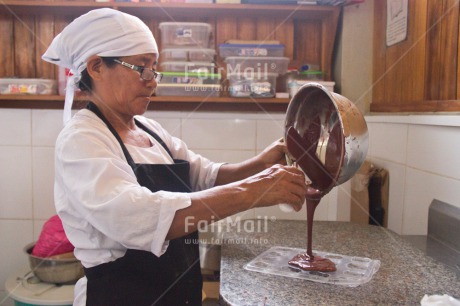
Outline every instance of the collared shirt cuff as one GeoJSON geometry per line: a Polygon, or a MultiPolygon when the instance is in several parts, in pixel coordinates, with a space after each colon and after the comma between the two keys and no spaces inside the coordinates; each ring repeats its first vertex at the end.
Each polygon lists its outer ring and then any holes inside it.
{"type": "Polygon", "coordinates": [[[160,191],[155,194],[159,197],[158,201],[161,201],[160,213],[158,217],[159,222],[151,245],[151,252],[159,257],[166,252],[169,242],[165,239],[168,233],[174,218],[176,211],[187,207],[191,206],[191,199],[189,193],[180,193],[174,192],[160,191]]]}

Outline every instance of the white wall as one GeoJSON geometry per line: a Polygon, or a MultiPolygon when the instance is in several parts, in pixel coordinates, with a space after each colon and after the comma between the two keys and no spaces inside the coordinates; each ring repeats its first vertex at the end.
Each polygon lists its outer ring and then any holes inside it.
{"type": "MultiPolygon", "coordinates": [[[[334,59],[334,79],[336,83],[336,91],[353,102],[364,115],[368,112],[372,96],[372,76],[373,46],[372,42],[373,38],[373,20],[374,0],[366,0],[363,4],[347,6],[343,8],[343,15],[342,28],[338,30],[338,37],[336,55],[334,59]]],[[[346,182],[336,188],[337,192],[337,212],[338,220],[343,221],[349,221],[350,217],[351,187],[350,182],[346,182]]]]}
{"type": "MultiPolygon", "coordinates": [[[[53,166],[54,144],[62,125],[62,110],[40,110],[0,109],[0,234],[0,305],[6,293],[3,286],[7,277],[27,265],[27,258],[21,249],[27,244],[37,239],[44,222],[55,213],[53,198],[54,164],[53,166]]],[[[158,112],[148,112],[146,117],[155,118],[172,134],[186,141],[190,149],[215,161],[230,162],[238,162],[253,156],[275,140],[283,136],[284,114],[212,113],[158,112]]],[[[262,209],[253,209],[238,216],[244,218],[260,218],[295,219],[306,220],[306,213],[305,209],[298,213],[284,213],[277,207],[262,209]]],[[[318,220],[337,220],[337,206],[334,198],[336,193],[332,192],[320,204],[314,217],[318,220]]]]}
{"type": "Polygon", "coordinates": [[[372,85],[373,37],[373,0],[366,0],[363,4],[347,6],[343,8],[343,25],[341,30],[338,35],[339,39],[334,69],[334,79],[336,83],[336,90],[349,99],[364,113],[368,112],[372,97],[372,85]]]}
{"type": "Polygon", "coordinates": [[[398,233],[408,235],[426,235],[428,223],[428,208],[434,198],[456,206],[460,208],[460,160],[459,156],[460,148],[460,116],[456,115],[425,116],[421,115],[406,115],[404,116],[367,116],[366,119],[369,125],[370,141],[369,159],[378,166],[389,170],[390,190],[388,227],[398,233]]]}

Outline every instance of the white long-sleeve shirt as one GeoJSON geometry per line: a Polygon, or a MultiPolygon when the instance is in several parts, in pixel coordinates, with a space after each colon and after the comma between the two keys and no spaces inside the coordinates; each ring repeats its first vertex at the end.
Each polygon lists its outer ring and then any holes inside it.
{"type": "MultiPolygon", "coordinates": [[[[133,171],[127,162],[119,143],[103,122],[91,111],[84,109],[77,113],[61,132],[56,142],[55,169],[55,205],[69,240],[75,247],[75,255],[87,268],[111,261],[123,256],[128,248],[149,251],[160,257],[166,250],[168,243],[165,239],[176,211],[191,205],[191,199],[187,193],[160,191],[153,193],[148,189],[139,185],[133,171]]],[[[215,163],[189,150],[183,141],[171,136],[155,121],[139,116],[137,119],[160,136],[176,159],[182,159],[190,162],[190,179],[193,192],[213,187],[221,164],[215,163]]],[[[127,145],[128,150],[136,163],[172,163],[170,156],[154,138],[150,137],[153,146],[148,149],[127,145]]],[[[82,304],[86,299],[86,279],[84,278],[77,283],[75,292],[76,296],[75,304],[82,304]]]]}

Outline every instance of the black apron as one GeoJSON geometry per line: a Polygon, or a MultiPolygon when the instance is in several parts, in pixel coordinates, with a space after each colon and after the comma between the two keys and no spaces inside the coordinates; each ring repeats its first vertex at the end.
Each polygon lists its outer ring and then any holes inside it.
{"type": "MultiPolygon", "coordinates": [[[[188,235],[170,241],[166,252],[159,257],[147,251],[128,249],[125,256],[112,262],[102,264],[85,270],[85,274],[88,280],[87,287],[87,305],[134,305],[138,306],[149,305],[201,305],[202,297],[202,280],[199,257],[198,238],[197,231],[188,235]]],[[[94,103],[90,102],[87,107],[102,119],[119,142],[127,160],[134,171],[139,184],[155,192],[160,190],[176,192],[190,192],[189,162],[182,160],[174,160],[174,164],[135,164],[127,149],[116,131],[106,119],[94,103]]],[[[136,125],[154,137],[167,151],[172,156],[170,151],[159,136],[136,120],[136,125]]]]}

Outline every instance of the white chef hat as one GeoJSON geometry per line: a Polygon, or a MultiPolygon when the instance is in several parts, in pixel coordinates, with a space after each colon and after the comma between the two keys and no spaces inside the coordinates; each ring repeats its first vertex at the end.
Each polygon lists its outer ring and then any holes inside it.
{"type": "Polygon", "coordinates": [[[111,57],[126,56],[148,53],[154,53],[158,54],[158,47],[151,31],[139,18],[113,9],[105,8],[101,8],[89,12],[77,18],[64,28],[62,32],[56,36],[47,50],[42,57],[43,60],[50,62],[69,69],[72,74],[67,83],[64,112],[64,125],[71,117],[71,109],[74,96],[74,92],[81,77],[81,73],[86,67],[86,63],[89,58],[94,55],[111,57]]]}

